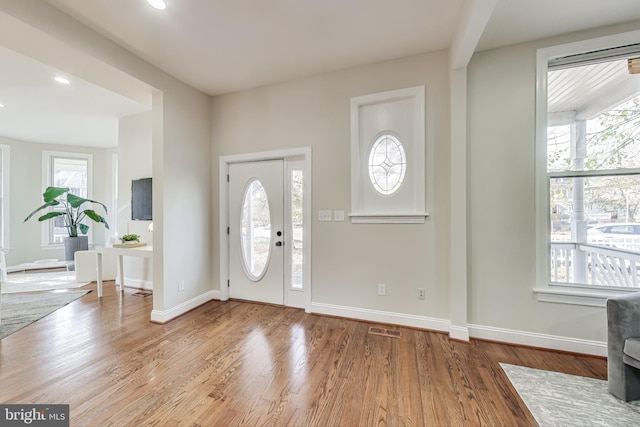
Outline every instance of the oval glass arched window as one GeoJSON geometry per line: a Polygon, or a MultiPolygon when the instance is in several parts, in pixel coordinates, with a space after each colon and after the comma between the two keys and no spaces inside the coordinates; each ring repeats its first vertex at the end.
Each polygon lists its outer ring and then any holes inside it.
{"type": "Polygon", "coordinates": [[[389,133],[384,133],[377,137],[370,150],[368,166],[370,180],[376,191],[385,196],[391,195],[397,191],[403,183],[406,171],[406,157],[404,147],[397,137],[389,133]]]}
{"type": "Polygon", "coordinates": [[[264,276],[269,262],[271,247],[271,221],[269,204],[267,195],[263,186],[258,179],[253,179],[246,185],[244,193],[241,216],[240,233],[240,246],[242,254],[242,262],[245,272],[250,279],[254,281],[258,281],[264,276]]]}

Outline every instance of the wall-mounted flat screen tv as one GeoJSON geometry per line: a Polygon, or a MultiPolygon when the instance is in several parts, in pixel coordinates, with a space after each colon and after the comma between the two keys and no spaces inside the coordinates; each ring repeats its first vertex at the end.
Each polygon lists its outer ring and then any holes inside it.
{"type": "Polygon", "coordinates": [[[143,178],[143,179],[132,180],[131,195],[131,202],[132,220],[152,220],[152,178],[143,178]]]}

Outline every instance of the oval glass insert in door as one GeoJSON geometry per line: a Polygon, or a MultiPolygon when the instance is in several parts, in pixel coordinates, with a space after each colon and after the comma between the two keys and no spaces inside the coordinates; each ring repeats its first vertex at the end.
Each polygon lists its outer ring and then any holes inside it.
{"type": "Polygon", "coordinates": [[[242,207],[240,229],[240,234],[242,257],[242,262],[245,272],[250,279],[254,281],[259,281],[264,275],[267,269],[270,256],[271,246],[271,218],[268,198],[264,188],[260,181],[254,178],[248,182],[245,188],[242,207]]]}

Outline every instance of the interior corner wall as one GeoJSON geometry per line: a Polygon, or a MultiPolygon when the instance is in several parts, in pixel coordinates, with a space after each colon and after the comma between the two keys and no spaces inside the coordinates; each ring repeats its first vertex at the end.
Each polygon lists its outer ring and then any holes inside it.
{"type": "MultiPolygon", "coordinates": [[[[313,154],[312,222],[312,305],[336,306],[368,313],[387,313],[448,319],[448,291],[447,287],[449,211],[449,127],[448,52],[440,51],[324,74],[212,98],[213,187],[218,188],[217,173],[219,156],[311,146],[313,154]],[[426,89],[426,190],[428,218],[425,224],[352,224],[348,218],[343,222],[319,222],[316,215],[319,210],[341,210],[347,213],[351,210],[350,109],[351,97],[410,87],[424,85],[426,89]],[[386,296],[377,296],[378,283],[386,284],[386,296]],[[426,300],[417,300],[417,288],[426,289],[426,300]]],[[[217,201],[214,207],[214,229],[218,229],[217,201]]],[[[218,247],[219,236],[215,236],[214,248],[218,247]]]]}
{"type": "MultiPolygon", "coordinates": [[[[162,130],[163,172],[160,176],[161,181],[156,180],[156,147],[154,144],[154,243],[157,243],[156,226],[156,182],[162,187],[162,225],[164,276],[164,299],[171,302],[184,301],[193,304],[201,303],[212,294],[217,275],[212,269],[212,245],[211,238],[212,226],[211,200],[214,194],[211,186],[210,97],[195,92],[163,90],[163,126],[162,130]],[[182,280],[185,284],[185,291],[178,291],[178,285],[182,280]]],[[[154,286],[157,272],[154,267],[154,286]]]]}
{"type": "MultiPolygon", "coordinates": [[[[125,234],[138,234],[141,241],[149,245],[153,245],[153,233],[149,232],[148,228],[151,221],[132,220],[131,209],[131,192],[132,180],[152,177],[152,111],[145,113],[124,117],[119,120],[118,141],[118,198],[116,216],[117,214],[116,243],[121,243],[117,238],[125,234]]],[[[137,258],[129,257],[124,264],[125,278],[125,284],[135,287],[151,288],[153,277],[151,260],[144,258],[137,258]]]]}
{"type": "MultiPolygon", "coordinates": [[[[44,191],[43,184],[43,174],[42,155],[43,151],[53,151],[91,154],[93,159],[93,177],[91,198],[105,203],[110,211],[113,207],[109,195],[111,175],[109,149],[47,144],[24,141],[0,136],[0,143],[10,147],[10,249],[6,256],[6,261],[9,266],[45,259],[64,259],[64,248],[48,249],[42,248],[42,224],[34,217],[24,224],[23,221],[27,215],[43,203],[42,195],[44,191]]],[[[93,237],[92,243],[100,245],[104,244],[105,238],[105,230],[102,224],[90,224],[93,237]]]]}
{"type": "Polygon", "coordinates": [[[637,23],[601,29],[481,52],[474,55],[468,69],[468,79],[469,239],[469,323],[483,327],[497,328],[601,342],[606,341],[606,313],[605,308],[538,302],[532,291],[536,284],[535,173],[535,136],[536,50],[540,48],[637,29],[637,23]]]}

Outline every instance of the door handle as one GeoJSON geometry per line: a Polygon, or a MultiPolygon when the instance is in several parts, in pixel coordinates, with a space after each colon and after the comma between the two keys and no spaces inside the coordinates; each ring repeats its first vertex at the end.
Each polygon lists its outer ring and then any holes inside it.
{"type": "Polygon", "coordinates": [[[283,245],[284,244],[280,241],[277,241],[275,244],[275,246],[279,247],[283,245]]]}

